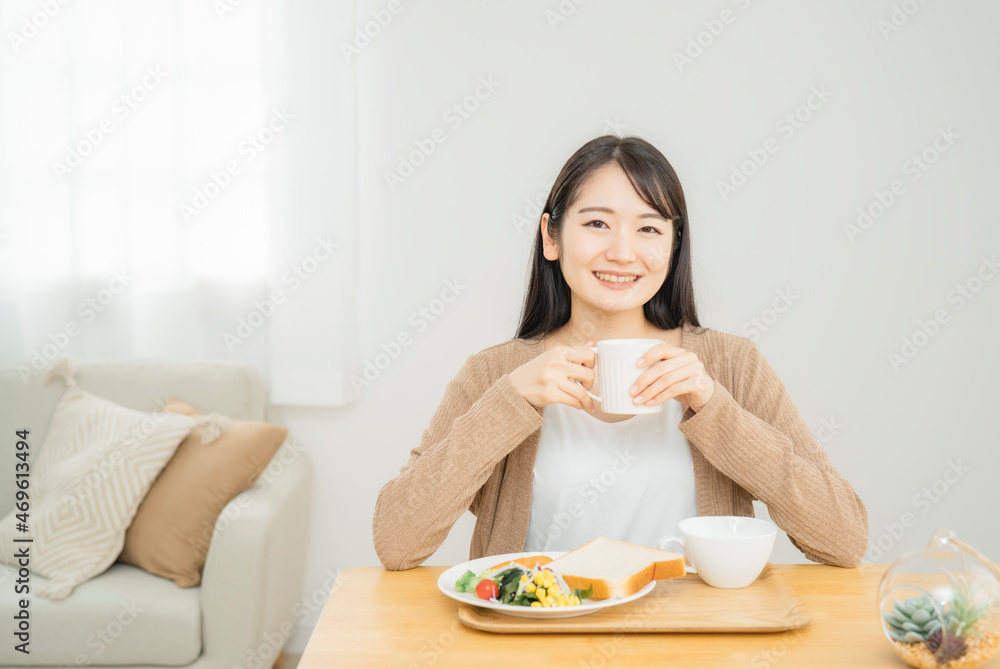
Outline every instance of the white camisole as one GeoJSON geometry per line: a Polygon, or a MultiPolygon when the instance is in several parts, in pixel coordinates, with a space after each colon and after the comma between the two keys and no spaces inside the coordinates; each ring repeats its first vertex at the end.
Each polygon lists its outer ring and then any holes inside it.
{"type": "MultiPolygon", "coordinates": [[[[543,407],[544,416],[534,468],[529,528],[523,551],[570,551],[597,537],[604,536],[654,548],[665,535],[678,535],[679,520],[698,515],[692,458],[687,440],[678,426],[684,409],[677,400],[667,400],[659,413],[638,414],[623,421],[609,423],[565,404],[551,404],[543,407]]],[[[679,550],[675,543],[667,550],[679,550]]]]}

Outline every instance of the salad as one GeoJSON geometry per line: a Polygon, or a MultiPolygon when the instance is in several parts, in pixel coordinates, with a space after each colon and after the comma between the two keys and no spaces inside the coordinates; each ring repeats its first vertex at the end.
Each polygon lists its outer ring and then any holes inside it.
{"type": "Polygon", "coordinates": [[[545,558],[534,559],[529,563],[523,560],[505,563],[486,570],[477,576],[470,570],[461,576],[454,587],[457,592],[473,593],[480,599],[513,605],[537,607],[555,607],[576,606],[592,595],[592,588],[582,589],[571,589],[559,575],[549,568],[543,566],[545,558]]]}

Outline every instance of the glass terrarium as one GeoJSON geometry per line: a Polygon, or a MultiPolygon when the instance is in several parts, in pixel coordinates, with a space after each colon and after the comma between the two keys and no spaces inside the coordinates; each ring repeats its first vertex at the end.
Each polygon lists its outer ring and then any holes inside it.
{"type": "Polygon", "coordinates": [[[879,585],[878,599],[883,631],[899,656],[910,665],[922,669],[962,669],[976,667],[991,659],[1000,648],[1000,569],[970,546],[958,540],[950,530],[940,529],[934,535],[927,547],[908,552],[891,564],[879,585]]]}

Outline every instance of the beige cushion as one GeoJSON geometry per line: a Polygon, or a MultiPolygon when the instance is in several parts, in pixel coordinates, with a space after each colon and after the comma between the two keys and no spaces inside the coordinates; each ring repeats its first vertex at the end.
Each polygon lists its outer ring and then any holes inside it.
{"type": "MultiPolygon", "coordinates": [[[[198,586],[216,521],[226,504],[255,481],[287,437],[287,429],[256,421],[234,421],[229,430],[209,445],[201,443],[200,428],[195,428],[183,442],[155,482],[139,508],[126,534],[124,548],[118,561],[138,566],[154,574],[173,579],[179,587],[198,586]]],[[[164,405],[164,412],[201,417],[201,412],[180,400],[170,397],[164,405]]]]}
{"type": "Polygon", "coordinates": [[[34,594],[56,600],[65,598],[79,584],[106,570],[120,553],[128,525],[153,482],[195,423],[192,418],[178,414],[149,413],[126,408],[81,390],[67,372],[67,388],[53,416],[44,445],[30,464],[28,533],[16,531],[17,507],[0,521],[0,561],[16,565],[15,550],[30,545],[30,571],[48,578],[47,582],[33,583],[34,594]],[[15,543],[13,538],[34,537],[31,544],[15,543]]]}

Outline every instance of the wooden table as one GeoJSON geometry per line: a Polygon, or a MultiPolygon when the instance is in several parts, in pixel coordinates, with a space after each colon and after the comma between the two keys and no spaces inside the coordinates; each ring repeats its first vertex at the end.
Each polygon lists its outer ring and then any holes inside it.
{"type": "MultiPolygon", "coordinates": [[[[574,669],[612,667],[707,667],[761,669],[862,669],[870,667],[906,668],[882,634],[875,602],[878,584],[887,565],[863,565],[855,570],[819,565],[776,565],[814,617],[808,626],[787,632],[760,634],[553,634],[533,635],[495,634],[465,627],[457,618],[458,603],[437,591],[436,578],[446,567],[422,567],[395,573],[378,567],[353,567],[341,571],[301,660],[299,669],[360,668],[439,669],[443,668],[484,669],[495,667],[570,667],[574,669]]],[[[1000,669],[1000,655],[984,665],[983,669],[1000,669]]]]}

